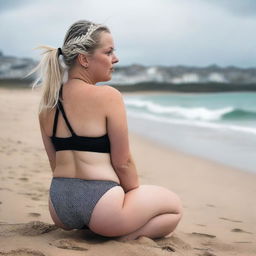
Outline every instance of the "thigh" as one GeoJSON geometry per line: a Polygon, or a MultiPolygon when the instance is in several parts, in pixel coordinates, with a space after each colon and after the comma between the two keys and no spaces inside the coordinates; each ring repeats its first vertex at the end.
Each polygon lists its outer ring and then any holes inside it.
{"type": "Polygon", "coordinates": [[[125,194],[124,203],[123,207],[125,214],[132,215],[133,210],[138,209],[144,212],[144,215],[148,214],[148,217],[151,217],[153,213],[155,216],[160,214],[171,213],[180,213],[181,209],[181,205],[180,200],[177,195],[173,192],[163,187],[154,185],[142,185],[136,189],[132,190],[125,194]]]}
{"type": "Polygon", "coordinates": [[[141,185],[141,186],[128,192],[125,194],[121,187],[115,187],[106,192],[96,205],[93,211],[89,225],[91,230],[97,233],[108,236],[119,236],[133,231],[136,229],[141,227],[153,217],[160,214],[167,213],[179,213],[181,209],[180,203],[178,197],[172,192],[160,186],[148,185],[141,185]]]}

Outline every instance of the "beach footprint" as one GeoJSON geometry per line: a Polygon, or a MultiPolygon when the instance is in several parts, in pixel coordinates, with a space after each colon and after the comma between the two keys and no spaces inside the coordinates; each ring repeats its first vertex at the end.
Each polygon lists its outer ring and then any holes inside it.
{"type": "Polygon", "coordinates": [[[58,229],[59,228],[55,225],[46,223],[39,221],[33,221],[23,224],[16,224],[16,232],[17,232],[22,235],[27,236],[37,236],[42,234],[51,232],[58,229]]]}
{"type": "Polygon", "coordinates": [[[219,219],[228,221],[238,223],[242,223],[242,221],[238,220],[236,220],[228,218],[223,217],[219,217],[219,219]]]}
{"type": "Polygon", "coordinates": [[[211,204],[206,204],[207,207],[213,207],[214,209],[215,205],[211,204]]]}
{"type": "Polygon", "coordinates": [[[38,217],[42,215],[40,213],[36,213],[32,212],[28,214],[29,216],[34,217],[38,217]]]}
{"type": "Polygon", "coordinates": [[[32,200],[36,201],[40,201],[40,197],[31,197],[32,200]]]}
{"type": "Polygon", "coordinates": [[[89,249],[84,246],[84,241],[81,241],[81,245],[78,241],[71,239],[59,239],[61,240],[56,240],[52,242],[48,243],[51,245],[61,249],[73,250],[80,251],[88,251],[89,249]]]}
{"type": "Polygon", "coordinates": [[[245,233],[250,234],[254,234],[251,232],[245,231],[239,228],[234,228],[230,231],[232,232],[245,233]]]}
{"type": "Polygon", "coordinates": [[[20,179],[19,177],[19,180],[24,181],[28,181],[29,179],[25,177],[21,177],[20,179]]]}
{"type": "Polygon", "coordinates": [[[214,235],[209,234],[205,233],[192,232],[192,235],[201,237],[212,238],[216,238],[216,236],[214,235]]]}

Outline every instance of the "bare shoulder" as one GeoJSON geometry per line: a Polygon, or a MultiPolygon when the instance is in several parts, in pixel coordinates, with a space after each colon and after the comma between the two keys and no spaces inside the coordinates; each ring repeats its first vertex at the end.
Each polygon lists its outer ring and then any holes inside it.
{"type": "Polygon", "coordinates": [[[116,104],[120,103],[119,104],[123,102],[123,97],[121,92],[115,88],[107,85],[103,85],[98,88],[98,92],[101,99],[104,103],[109,103],[116,104]]]}
{"type": "Polygon", "coordinates": [[[103,86],[98,86],[99,92],[102,93],[107,96],[112,97],[121,97],[122,95],[120,91],[113,87],[108,85],[101,85],[103,86]]]}

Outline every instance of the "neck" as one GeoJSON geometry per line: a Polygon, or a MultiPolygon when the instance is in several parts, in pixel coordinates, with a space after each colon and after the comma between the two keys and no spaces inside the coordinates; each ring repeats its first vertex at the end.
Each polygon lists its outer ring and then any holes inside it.
{"type": "Polygon", "coordinates": [[[71,69],[68,74],[68,80],[74,80],[72,79],[80,80],[88,84],[95,85],[95,81],[93,81],[93,80],[90,76],[88,72],[85,73],[84,71],[74,68],[75,69],[71,69]]]}
{"type": "Polygon", "coordinates": [[[91,85],[93,85],[92,82],[86,80],[78,77],[71,77],[73,78],[69,78],[69,80],[79,80],[91,85]]]}

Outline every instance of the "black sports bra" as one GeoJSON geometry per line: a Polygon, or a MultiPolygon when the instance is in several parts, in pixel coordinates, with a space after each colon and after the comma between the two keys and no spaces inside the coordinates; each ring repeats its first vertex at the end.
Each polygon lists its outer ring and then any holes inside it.
{"type": "Polygon", "coordinates": [[[53,133],[51,137],[50,137],[56,151],[67,150],[89,151],[93,152],[106,153],[110,153],[110,143],[109,139],[108,134],[98,137],[85,137],[76,135],[71,126],[68,120],[66,115],[62,104],[60,100],[59,99],[56,109],[53,128],[53,133]],[[67,125],[72,135],[69,137],[64,138],[62,137],[55,137],[56,133],[59,113],[59,109],[60,110],[67,125]]]}

